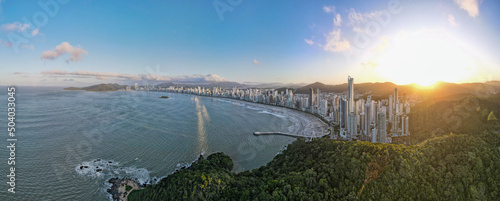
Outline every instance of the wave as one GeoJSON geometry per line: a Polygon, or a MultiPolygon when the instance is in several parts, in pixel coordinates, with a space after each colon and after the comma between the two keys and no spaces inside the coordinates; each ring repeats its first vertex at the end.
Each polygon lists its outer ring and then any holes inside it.
{"type": "Polygon", "coordinates": [[[257,112],[260,113],[268,114],[281,118],[286,118],[286,116],[279,114],[267,111],[268,110],[265,110],[257,112]]]}
{"type": "Polygon", "coordinates": [[[246,106],[247,109],[254,110],[262,110],[262,108],[254,107],[250,106],[246,106]]]}
{"type": "Polygon", "coordinates": [[[141,185],[146,184],[150,184],[150,173],[147,169],[143,168],[129,167],[123,167],[117,162],[110,160],[95,159],[90,161],[84,161],[76,166],[75,171],[80,175],[87,176],[93,178],[112,178],[116,177],[121,178],[129,178],[134,180],[141,185]]]}

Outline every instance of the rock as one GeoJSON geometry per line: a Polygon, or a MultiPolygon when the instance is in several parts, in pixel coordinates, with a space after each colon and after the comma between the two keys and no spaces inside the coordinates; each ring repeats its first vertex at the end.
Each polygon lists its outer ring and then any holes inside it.
{"type": "Polygon", "coordinates": [[[84,168],[88,168],[88,166],[83,166],[84,168]]]}
{"type": "Polygon", "coordinates": [[[80,169],[83,169],[83,166],[80,166],[80,169]]]}
{"type": "Polygon", "coordinates": [[[117,181],[116,180],[115,178],[111,178],[111,180],[110,178],[108,182],[112,184],[113,184],[117,181]]]}
{"type": "Polygon", "coordinates": [[[103,170],[101,169],[97,169],[96,172],[101,172],[103,170]]]}

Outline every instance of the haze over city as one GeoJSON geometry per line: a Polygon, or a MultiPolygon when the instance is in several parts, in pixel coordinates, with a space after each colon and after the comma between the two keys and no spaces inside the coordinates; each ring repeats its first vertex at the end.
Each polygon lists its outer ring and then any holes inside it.
{"type": "Polygon", "coordinates": [[[4,72],[1,76],[0,85],[11,84],[45,86],[81,86],[99,83],[127,83],[141,81],[232,81],[244,83],[310,83],[318,81],[328,84],[345,83],[345,76],[350,75],[357,78],[357,82],[392,82],[398,84],[416,83],[425,86],[441,81],[450,82],[480,82],[499,79],[497,71],[500,61],[494,52],[499,52],[500,40],[497,36],[500,30],[500,1],[454,0],[430,1],[303,1],[286,4],[278,1],[269,2],[237,1],[231,5],[224,1],[196,2],[192,1],[172,2],[147,1],[141,2],[126,1],[120,4],[103,1],[73,1],[51,4],[2,0],[0,4],[0,58],[4,72]]]}

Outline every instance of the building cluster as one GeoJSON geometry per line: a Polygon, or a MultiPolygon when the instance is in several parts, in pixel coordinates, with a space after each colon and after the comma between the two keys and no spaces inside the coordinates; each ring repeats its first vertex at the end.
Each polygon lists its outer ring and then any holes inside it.
{"type": "Polygon", "coordinates": [[[394,94],[385,99],[379,100],[372,100],[370,95],[366,95],[366,99],[360,98],[362,94],[355,94],[354,87],[354,79],[348,76],[348,87],[347,94],[341,93],[323,93],[318,89],[309,88],[309,94],[296,94],[291,90],[287,89],[280,91],[273,89],[262,89],[254,88],[240,89],[235,87],[230,89],[224,89],[219,87],[207,88],[199,86],[193,87],[172,86],[165,88],[152,86],[140,87],[136,85],[133,87],[137,90],[154,90],[181,93],[193,94],[203,96],[207,96],[229,98],[290,108],[322,116],[326,120],[334,125],[338,125],[338,131],[339,137],[350,140],[357,140],[386,143],[409,143],[409,119],[408,114],[415,101],[407,97],[403,97],[399,96],[397,87],[394,90],[394,94]]]}

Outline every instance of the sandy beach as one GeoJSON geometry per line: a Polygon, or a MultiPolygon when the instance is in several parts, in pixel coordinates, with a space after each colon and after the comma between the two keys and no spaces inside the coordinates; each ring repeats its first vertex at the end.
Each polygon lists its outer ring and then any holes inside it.
{"type": "MultiPolygon", "coordinates": [[[[224,101],[231,102],[237,104],[243,104],[250,107],[254,108],[258,108],[271,113],[289,117],[291,121],[293,121],[295,125],[292,130],[286,131],[288,133],[303,137],[310,138],[322,137],[327,134],[328,125],[317,117],[311,114],[305,112],[299,111],[293,109],[276,106],[257,103],[227,98],[223,98],[213,97],[219,100],[224,101]]],[[[278,131],[257,131],[260,132],[280,132],[278,131]]]]}

